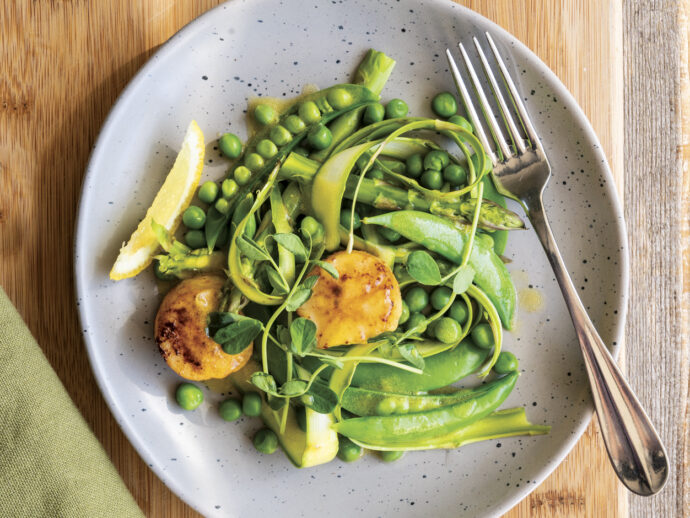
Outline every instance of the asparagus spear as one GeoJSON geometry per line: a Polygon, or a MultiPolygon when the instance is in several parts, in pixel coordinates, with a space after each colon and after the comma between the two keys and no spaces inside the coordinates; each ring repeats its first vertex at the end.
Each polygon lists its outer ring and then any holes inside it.
{"type": "MultiPolygon", "coordinates": [[[[358,195],[358,201],[384,210],[409,209],[424,211],[446,217],[460,223],[467,223],[472,217],[477,202],[473,198],[453,203],[441,200],[429,199],[420,193],[395,187],[383,181],[363,178],[358,195]]],[[[508,230],[524,228],[524,223],[517,214],[492,202],[483,200],[480,212],[478,227],[489,230],[508,230]]],[[[290,153],[283,164],[279,173],[279,179],[294,179],[304,183],[310,183],[320,167],[320,163],[295,153],[290,153]]],[[[347,180],[344,196],[352,199],[359,178],[351,175],[347,180]]]]}

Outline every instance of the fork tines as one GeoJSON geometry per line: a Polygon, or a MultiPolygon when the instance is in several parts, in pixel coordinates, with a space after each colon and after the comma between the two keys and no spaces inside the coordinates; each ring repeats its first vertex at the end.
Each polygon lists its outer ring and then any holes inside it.
{"type": "MultiPolygon", "coordinates": [[[[483,88],[463,44],[458,44],[461,54],[478,100],[483,117],[489,128],[497,149],[491,146],[465,82],[449,49],[445,51],[458,92],[466,108],[467,113],[479,139],[494,165],[516,154],[523,154],[527,148],[526,144],[511,112],[479,41],[474,36],[473,41],[486,76],[499,109],[504,126],[508,131],[512,146],[506,141],[503,130],[498,122],[483,88]]],[[[511,103],[518,117],[521,126],[528,139],[527,145],[534,149],[542,147],[516,87],[489,33],[485,33],[493,55],[498,66],[505,86],[508,91],[511,103]]]]}

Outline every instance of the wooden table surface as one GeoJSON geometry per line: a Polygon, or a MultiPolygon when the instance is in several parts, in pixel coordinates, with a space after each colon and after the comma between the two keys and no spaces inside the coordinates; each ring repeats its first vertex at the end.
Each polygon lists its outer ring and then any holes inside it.
{"type": "MultiPolygon", "coordinates": [[[[584,0],[469,0],[461,2],[500,24],[525,43],[551,67],[579,101],[601,139],[625,205],[631,251],[631,296],[623,364],[632,375],[632,384],[664,437],[673,466],[667,488],[651,499],[627,496],[610,469],[596,424],[592,424],[563,464],[536,490],[505,516],[515,517],[667,517],[688,515],[688,323],[690,319],[690,176],[686,170],[690,155],[690,88],[688,84],[688,2],[646,0],[635,2],[584,0]]],[[[77,202],[90,149],[109,110],[125,85],[156,48],[187,22],[217,4],[219,0],[141,0],[98,0],[75,2],[52,0],[17,1],[0,4],[0,281],[45,352],[74,401],[106,449],[146,516],[187,517],[198,515],[172,494],[145,465],[117,426],[97,388],[87,360],[74,303],[72,251],[77,202]]]]}

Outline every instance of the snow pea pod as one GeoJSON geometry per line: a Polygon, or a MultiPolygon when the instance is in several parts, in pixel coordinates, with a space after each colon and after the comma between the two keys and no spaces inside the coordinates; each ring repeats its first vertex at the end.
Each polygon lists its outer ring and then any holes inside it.
{"type": "Polygon", "coordinates": [[[490,415],[508,396],[514,387],[518,377],[519,372],[513,372],[500,378],[472,389],[472,396],[466,400],[447,406],[427,411],[399,415],[359,417],[342,421],[333,425],[335,431],[352,439],[372,444],[383,443],[389,446],[427,440],[432,437],[447,435],[490,415]]]}
{"type": "Polygon", "coordinates": [[[351,386],[368,389],[399,393],[413,393],[434,390],[452,384],[477,370],[487,358],[488,351],[476,347],[471,340],[462,340],[459,345],[452,349],[426,358],[422,374],[411,373],[391,366],[371,363],[359,363],[352,379],[351,386]]]}
{"type": "MultiPolygon", "coordinates": [[[[459,228],[451,222],[433,214],[408,210],[400,210],[362,219],[363,224],[376,224],[392,229],[408,239],[417,243],[457,264],[461,264],[463,251],[470,232],[468,228],[459,228]]],[[[512,329],[517,299],[516,290],[508,271],[499,257],[493,249],[493,240],[478,235],[474,242],[468,263],[475,271],[474,284],[482,288],[496,308],[504,327],[508,329],[512,329]]]]}

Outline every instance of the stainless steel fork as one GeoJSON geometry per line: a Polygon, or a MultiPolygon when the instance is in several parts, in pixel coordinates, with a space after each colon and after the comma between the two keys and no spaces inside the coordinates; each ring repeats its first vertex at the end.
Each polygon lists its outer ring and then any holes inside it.
{"type": "Polygon", "coordinates": [[[458,45],[483,116],[491,132],[495,148],[490,144],[472,99],[450,51],[446,50],[448,61],[458,90],[479,139],[493,163],[494,177],[501,187],[520,199],[527,209],[527,215],[541,242],[552,267],[570,313],[583,354],[603,438],[612,464],[620,480],[629,490],[644,496],[655,494],[664,486],[668,475],[668,460],[663,444],[648,417],[618,368],[591,321],[570,278],[551,231],[543,206],[542,194],[551,174],[551,167],[526,109],[491,36],[487,32],[486,37],[526,140],[522,136],[477,38],[472,38],[505,127],[515,148],[508,144],[464,46],[458,45]]]}

